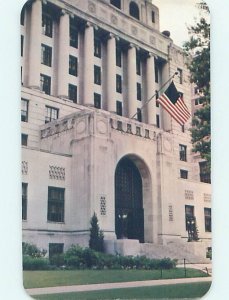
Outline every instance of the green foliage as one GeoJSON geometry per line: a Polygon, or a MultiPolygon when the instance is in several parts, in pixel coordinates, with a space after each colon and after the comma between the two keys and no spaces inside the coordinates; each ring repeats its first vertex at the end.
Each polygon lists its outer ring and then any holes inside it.
{"type": "MultiPolygon", "coordinates": [[[[191,39],[184,44],[184,49],[187,55],[192,57],[191,61],[187,64],[190,71],[191,75],[190,81],[196,85],[200,92],[200,97],[203,104],[202,108],[196,111],[193,119],[191,132],[193,148],[193,152],[201,154],[201,158],[205,159],[208,163],[208,168],[210,172],[211,146],[211,138],[210,115],[210,25],[206,18],[202,17],[196,25],[189,28],[190,38],[191,39]]],[[[199,2],[199,8],[208,13],[209,13],[208,7],[204,1],[199,2]]]]}
{"type": "Polygon", "coordinates": [[[95,251],[104,252],[104,237],[103,233],[100,229],[98,223],[98,219],[95,213],[94,213],[91,219],[90,224],[91,224],[90,233],[89,247],[95,251]]]}
{"type": "Polygon", "coordinates": [[[40,249],[36,246],[37,245],[26,243],[27,242],[23,242],[22,245],[22,251],[23,255],[27,255],[33,257],[33,258],[44,257],[46,255],[47,251],[48,250],[40,249]]]}
{"type": "Polygon", "coordinates": [[[41,257],[34,257],[27,255],[23,255],[23,270],[45,270],[50,269],[49,266],[49,260],[47,258],[41,257]]]}
{"type": "Polygon", "coordinates": [[[54,254],[56,255],[51,255],[53,256],[49,257],[49,260],[50,264],[55,266],[60,267],[64,265],[65,264],[64,259],[64,254],[54,254]]]}

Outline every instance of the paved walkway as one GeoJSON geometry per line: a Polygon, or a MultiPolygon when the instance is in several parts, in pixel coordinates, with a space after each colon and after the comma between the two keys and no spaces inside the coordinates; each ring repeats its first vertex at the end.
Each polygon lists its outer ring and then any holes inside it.
{"type": "Polygon", "coordinates": [[[184,283],[207,282],[211,282],[212,278],[210,277],[200,277],[198,278],[192,278],[170,279],[157,280],[139,281],[126,282],[112,283],[92,284],[84,285],[62,286],[54,287],[38,288],[30,289],[26,289],[27,293],[32,296],[34,295],[53,294],[88,291],[112,289],[125,288],[143,287],[152,286],[167,285],[184,283]]]}

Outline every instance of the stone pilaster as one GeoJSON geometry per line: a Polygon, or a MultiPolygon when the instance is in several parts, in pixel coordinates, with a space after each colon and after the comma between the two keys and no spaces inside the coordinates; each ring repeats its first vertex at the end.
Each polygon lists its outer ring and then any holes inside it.
{"type": "Polygon", "coordinates": [[[137,97],[136,78],[136,47],[132,44],[130,44],[130,46],[128,50],[127,59],[127,80],[128,84],[127,91],[127,96],[128,104],[127,102],[128,112],[128,117],[132,118],[134,114],[135,115],[137,111],[137,97]]]}
{"type": "Polygon", "coordinates": [[[83,100],[83,104],[89,106],[94,106],[94,91],[93,93],[94,87],[94,27],[88,22],[86,25],[85,29],[84,40],[84,73],[83,80],[84,87],[83,96],[84,94],[83,100]]]}
{"type": "MultiPolygon", "coordinates": [[[[149,54],[146,61],[146,101],[148,101],[155,93],[155,74],[154,70],[155,68],[154,57],[152,53],[149,53],[149,54]]],[[[156,125],[156,105],[155,103],[156,99],[155,97],[147,104],[146,109],[147,120],[148,124],[151,124],[156,125]]]]}
{"type": "Polygon", "coordinates": [[[35,0],[32,4],[31,15],[31,19],[32,21],[30,27],[29,53],[28,83],[28,87],[40,89],[40,75],[41,53],[41,49],[42,17],[42,4],[41,0],[35,0]]]}
{"type": "Polygon", "coordinates": [[[68,82],[67,77],[68,79],[67,73],[68,75],[69,61],[69,16],[64,9],[61,12],[59,24],[59,37],[58,58],[58,78],[57,93],[58,97],[62,97],[67,98],[68,96],[68,82]]]}
{"type": "Polygon", "coordinates": [[[116,40],[114,36],[115,35],[110,34],[109,38],[107,41],[107,90],[107,110],[111,112],[116,112],[116,40]]]}

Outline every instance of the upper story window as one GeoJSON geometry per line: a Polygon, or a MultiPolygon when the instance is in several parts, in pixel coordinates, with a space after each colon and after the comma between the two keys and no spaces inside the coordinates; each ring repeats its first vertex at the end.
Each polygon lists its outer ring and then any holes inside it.
{"type": "Polygon", "coordinates": [[[77,86],[70,84],[68,86],[68,96],[69,100],[71,100],[75,103],[77,103],[77,86]]]}
{"type": "Polygon", "coordinates": [[[160,117],[157,113],[156,118],[156,124],[157,128],[160,128],[160,117]]]}
{"type": "Polygon", "coordinates": [[[57,108],[46,106],[46,112],[45,119],[45,123],[51,122],[52,121],[58,119],[59,110],[57,108]]]}
{"type": "Polygon", "coordinates": [[[22,220],[27,220],[27,194],[28,184],[26,183],[22,183],[22,220]]]}
{"type": "Polygon", "coordinates": [[[20,18],[20,24],[23,25],[24,25],[25,15],[25,7],[24,5],[21,11],[20,18]]]}
{"type": "Polygon", "coordinates": [[[21,121],[26,122],[28,122],[28,100],[22,99],[21,100],[21,121]]]}
{"type": "Polygon", "coordinates": [[[120,101],[116,101],[116,111],[117,115],[123,116],[122,115],[122,102],[120,101]]]}
{"type": "Polygon", "coordinates": [[[116,92],[118,93],[122,93],[122,77],[120,75],[116,74],[116,92]]]}
{"type": "Polygon", "coordinates": [[[138,53],[136,56],[136,71],[137,75],[141,75],[141,61],[140,56],[138,53]]]}
{"type": "Polygon", "coordinates": [[[94,56],[100,58],[101,58],[101,40],[97,37],[95,37],[94,40],[94,56]]]}
{"type": "Polygon", "coordinates": [[[205,224],[205,232],[209,232],[213,231],[211,229],[211,208],[204,208],[205,224]]]}
{"type": "Polygon", "coordinates": [[[26,134],[21,134],[21,145],[23,146],[27,146],[28,144],[28,135],[26,134]]]}
{"type": "Polygon", "coordinates": [[[159,81],[159,64],[156,58],[154,59],[155,67],[155,82],[158,83],[159,81]]]}
{"type": "Polygon", "coordinates": [[[187,161],[187,146],[185,145],[180,144],[179,147],[179,152],[180,160],[183,161],[187,161]]]}
{"type": "Polygon", "coordinates": [[[119,9],[121,9],[121,0],[110,0],[110,4],[111,4],[119,9]]]}
{"type": "Polygon", "coordinates": [[[94,83],[100,85],[101,85],[101,69],[100,67],[95,65],[94,68],[94,83]]]}
{"type": "Polygon", "coordinates": [[[137,120],[140,122],[142,122],[142,113],[140,108],[137,108],[137,120]]]}
{"type": "Polygon", "coordinates": [[[137,83],[137,100],[141,101],[142,99],[141,88],[141,84],[139,83],[137,83]]]}
{"type": "Polygon", "coordinates": [[[207,165],[207,162],[205,161],[201,162],[199,162],[200,174],[200,182],[209,183],[211,183],[211,176],[210,171],[207,165]]]}
{"type": "Polygon", "coordinates": [[[134,1],[130,2],[129,8],[129,12],[131,16],[139,20],[139,9],[138,5],[134,2],[132,2],[134,1]]]}
{"type": "Polygon", "coordinates": [[[79,75],[78,74],[77,65],[78,67],[78,62],[77,57],[75,57],[71,55],[69,55],[69,74],[75,76],[79,75]]]}
{"type": "Polygon", "coordinates": [[[121,48],[120,47],[116,47],[116,66],[121,67],[122,65],[122,55],[121,48]]]}
{"type": "Polygon", "coordinates": [[[52,63],[52,48],[46,45],[42,44],[41,47],[41,63],[43,64],[51,67],[52,63]]]}
{"type": "Polygon", "coordinates": [[[23,57],[23,53],[24,43],[24,37],[25,36],[21,35],[21,57],[23,57]]]}
{"type": "Polygon", "coordinates": [[[47,217],[48,221],[57,222],[64,222],[64,202],[65,190],[64,188],[48,187],[48,213],[47,217]]]}
{"type": "Polygon", "coordinates": [[[51,91],[51,77],[43,74],[40,74],[40,90],[44,92],[46,92],[44,93],[50,95],[51,91]]]}
{"type": "Polygon", "coordinates": [[[188,171],[186,170],[182,170],[181,168],[180,173],[180,178],[184,179],[188,179],[188,171]]]}
{"type": "Polygon", "coordinates": [[[177,69],[179,79],[179,83],[182,84],[183,82],[183,73],[182,69],[178,68],[177,69]]]}
{"type": "Polygon", "coordinates": [[[70,45],[71,47],[78,48],[78,31],[76,27],[72,24],[74,22],[70,20],[70,26],[69,33],[70,45]]]}
{"type": "Polygon", "coordinates": [[[53,31],[53,21],[51,16],[47,14],[43,13],[42,16],[42,33],[47,36],[50,37],[52,37],[53,31]]]}
{"type": "Polygon", "coordinates": [[[152,23],[155,23],[155,12],[153,10],[151,13],[152,21],[152,23]]]}
{"type": "Polygon", "coordinates": [[[101,95],[97,93],[94,93],[94,107],[98,109],[101,109],[101,95]]]}

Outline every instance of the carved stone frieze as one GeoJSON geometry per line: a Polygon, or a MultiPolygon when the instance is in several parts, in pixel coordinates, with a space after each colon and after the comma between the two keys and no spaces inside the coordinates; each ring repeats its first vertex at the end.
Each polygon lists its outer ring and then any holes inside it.
{"type": "Polygon", "coordinates": [[[22,175],[27,175],[28,173],[28,162],[26,161],[22,161],[21,169],[22,168],[21,170],[22,172],[22,175]]]}
{"type": "Polygon", "coordinates": [[[57,166],[54,166],[50,165],[49,168],[49,177],[50,179],[61,180],[65,180],[65,168],[57,166]]]}

